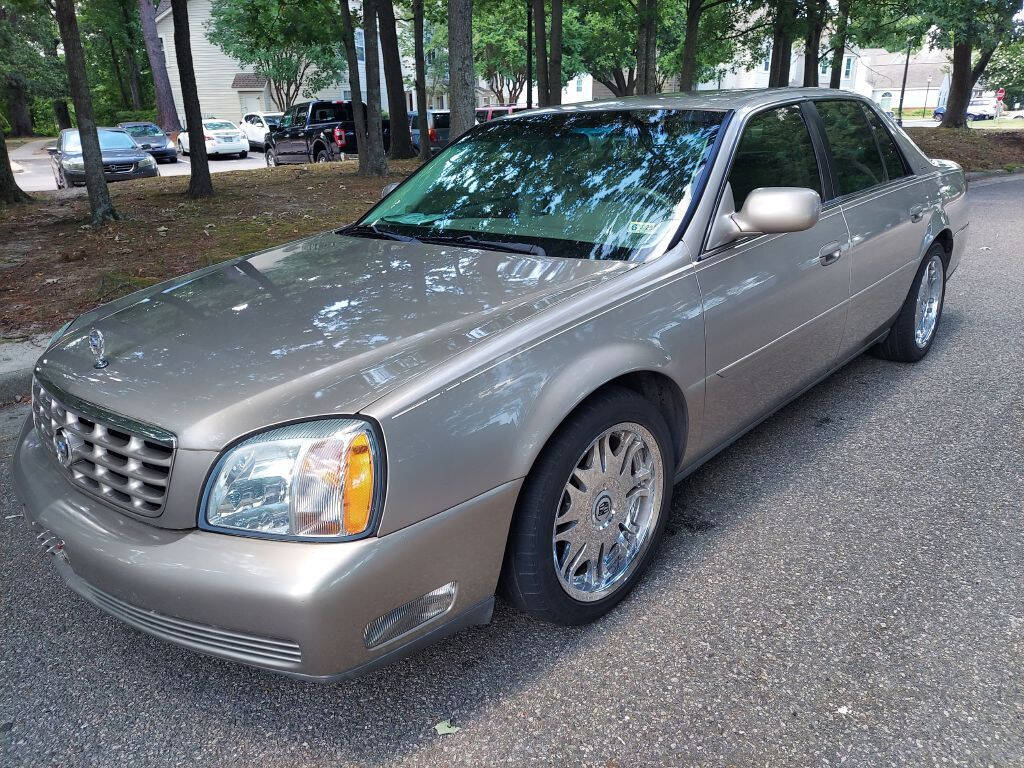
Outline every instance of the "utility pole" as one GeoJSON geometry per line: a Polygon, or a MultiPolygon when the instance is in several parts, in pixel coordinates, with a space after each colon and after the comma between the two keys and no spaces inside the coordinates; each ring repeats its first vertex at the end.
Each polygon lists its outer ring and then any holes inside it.
{"type": "Polygon", "coordinates": [[[909,62],[911,51],[912,41],[908,41],[908,45],[907,50],[899,103],[899,115],[897,123],[902,126],[903,124],[903,111],[904,97],[909,66],[909,62]]]}
{"type": "Polygon", "coordinates": [[[527,108],[532,108],[533,104],[533,46],[532,35],[533,15],[532,0],[526,0],[527,21],[526,24],[526,72],[527,108]]]}
{"type": "Polygon", "coordinates": [[[923,117],[927,115],[928,101],[928,97],[932,80],[932,76],[929,75],[926,82],[926,91],[924,103],[924,113],[923,117]]]}

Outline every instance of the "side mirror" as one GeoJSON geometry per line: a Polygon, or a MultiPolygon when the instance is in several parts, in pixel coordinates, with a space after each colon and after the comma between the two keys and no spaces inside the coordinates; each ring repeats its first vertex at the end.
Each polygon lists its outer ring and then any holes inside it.
{"type": "Polygon", "coordinates": [[[381,197],[382,199],[390,194],[398,187],[398,183],[396,182],[385,185],[381,190],[381,197]]]}
{"type": "Polygon", "coordinates": [[[45,149],[49,155],[54,155],[57,153],[58,149],[56,145],[52,145],[45,147],[45,149]]]}
{"type": "Polygon", "coordinates": [[[731,186],[727,186],[709,241],[709,248],[717,248],[743,236],[804,231],[813,227],[819,221],[821,210],[821,198],[817,192],[808,188],[792,187],[768,187],[756,188],[749,193],[741,210],[735,213],[731,186]]]}

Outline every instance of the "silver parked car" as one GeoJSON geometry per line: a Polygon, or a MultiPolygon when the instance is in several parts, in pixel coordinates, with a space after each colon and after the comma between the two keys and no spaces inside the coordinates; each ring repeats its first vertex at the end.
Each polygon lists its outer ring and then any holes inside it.
{"type": "Polygon", "coordinates": [[[593,621],[625,597],[651,562],[666,524],[673,485],[768,415],[865,350],[908,363],[928,354],[941,316],[945,284],[963,253],[967,224],[966,182],[959,166],[929,159],[868,100],[831,90],[779,89],[616,100],[529,112],[478,125],[400,185],[356,224],[201,270],[93,310],[60,331],[36,365],[32,412],[14,458],[14,481],[36,539],[72,588],[100,608],[141,630],[209,654],[304,677],[329,678],[360,673],[470,624],[488,622],[499,587],[521,610],[565,625],[593,621]]]}

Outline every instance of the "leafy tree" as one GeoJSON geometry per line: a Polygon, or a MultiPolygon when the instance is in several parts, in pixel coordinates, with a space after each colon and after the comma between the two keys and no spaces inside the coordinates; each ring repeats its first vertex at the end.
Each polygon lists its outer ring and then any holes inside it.
{"type": "Polygon", "coordinates": [[[30,201],[32,198],[17,185],[9,159],[3,128],[0,125],[0,205],[16,204],[30,201]]]}
{"type": "Polygon", "coordinates": [[[430,143],[426,138],[429,134],[427,114],[425,47],[425,24],[423,0],[412,0],[412,5],[414,28],[414,89],[416,94],[417,124],[420,138],[419,145],[419,157],[424,163],[431,158],[430,143]]]}
{"type": "MultiPolygon", "coordinates": [[[[24,2],[19,4],[0,2],[0,95],[4,100],[12,136],[27,135],[34,131],[33,102],[37,99],[60,99],[66,91],[66,78],[63,72],[63,63],[57,56],[59,34],[51,13],[41,2],[24,2]]],[[[52,128],[46,127],[43,132],[50,132],[52,128]]]]}
{"type": "Polygon", "coordinates": [[[205,142],[205,136],[192,56],[187,0],[171,0],[171,7],[174,31],[173,38],[190,148],[190,180],[186,196],[195,199],[213,196],[213,188],[205,142]]]}
{"type": "Polygon", "coordinates": [[[475,9],[473,36],[474,62],[477,74],[487,82],[489,88],[503,105],[516,103],[526,84],[526,6],[521,0],[493,0],[485,3],[478,2],[475,9]]]}
{"type": "Polygon", "coordinates": [[[325,0],[305,0],[295,3],[283,3],[276,0],[214,0],[206,35],[209,40],[228,54],[267,79],[278,107],[285,110],[301,95],[308,96],[340,79],[346,68],[335,25],[323,23],[323,19],[335,17],[334,6],[325,0]]]}
{"type": "Polygon", "coordinates": [[[1024,41],[1017,41],[1000,45],[993,54],[986,71],[985,78],[990,87],[996,88],[1003,87],[1006,91],[1004,102],[1010,105],[1024,102],[1024,41]]]}
{"type": "Polygon", "coordinates": [[[160,43],[155,20],[156,7],[153,0],[137,0],[143,40],[152,76],[158,123],[166,132],[179,132],[181,128],[175,106],[165,59],[160,43]]]}
{"type": "Polygon", "coordinates": [[[395,10],[393,0],[377,0],[378,19],[383,66],[388,102],[388,111],[391,116],[389,156],[396,159],[415,157],[415,153],[412,146],[410,129],[405,118],[407,109],[395,10]]]}
{"type": "Polygon", "coordinates": [[[365,69],[367,86],[367,141],[359,147],[360,156],[366,153],[368,161],[364,171],[370,175],[384,176],[387,172],[387,162],[385,157],[383,139],[383,126],[381,103],[380,59],[378,41],[378,9],[380,0],[364,0],[365,69]]]}
{"type": "Polygon", "coordinates": [[[934,42],[942,47],[952,47],[952,69],[946,111],[940,124],[942,128],[966,128],[966,112],[974,86],[983,75],[999,44],[1012,41],[1019,32],[1019,25],[1013,21],[1020,6],[1019,0],[927,0],[924,5],[924,13],[932,24],[934,42]]]}

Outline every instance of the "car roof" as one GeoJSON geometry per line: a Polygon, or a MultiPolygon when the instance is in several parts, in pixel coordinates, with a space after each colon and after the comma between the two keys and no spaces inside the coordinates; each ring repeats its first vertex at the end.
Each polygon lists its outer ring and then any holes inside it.
{"type": "Polygon", "coordinates": [[[118,127],[124,127],[142,125],[156,125],[151,121],[126,121],[118,123],[118,127]]]}
{"type": "Polygon", "coordinates": [[[570,104],[533,110],[529,114],[556,112],[648,109],[677,109],[722,111],[752,109],[799,100],[830,98],[840,98],[869,101],[863,97],[852,92],[826,88],[789,87],[785,88],[721,90],[715,90],[621,97],[589,102],[570,104]]]}

